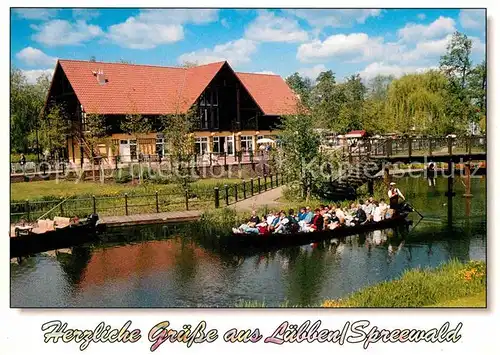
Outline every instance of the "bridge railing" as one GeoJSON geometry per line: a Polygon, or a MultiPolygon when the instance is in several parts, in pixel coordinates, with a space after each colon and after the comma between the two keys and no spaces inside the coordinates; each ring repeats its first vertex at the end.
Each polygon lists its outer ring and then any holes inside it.
{"type": "Polygon", "coordinates": [[[390,138],[371,138],[361,139],[350,145],[344,151],[344,156],[348,157],[350,161],[357,160],[363,157],[369,156],[374,157],[392,157],[431,156],[462,154],[486,153],[486,137],[482,136],[476,136],[472,137],[441,137],[433,138],[428,137],[390,138]]]}

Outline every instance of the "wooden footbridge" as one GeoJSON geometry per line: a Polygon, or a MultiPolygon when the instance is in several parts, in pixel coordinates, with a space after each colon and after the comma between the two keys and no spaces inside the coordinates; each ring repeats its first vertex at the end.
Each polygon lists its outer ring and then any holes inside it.
{"type": "Polygon", "coordinates": [[[325,196],[331,199],[339,199],[352,198],[359,187],[368,182],[369,191],[373,191],[373,180],[383,169],[388,175],[389,165],[416,163],[422,163],[426,165],[431,162],[443,162],[448,164],[448,173],[449,179],[447,195],[453,196],[453,176],[455,172],[455,164],[463,163],[466,173],[470,175],[470,162],[486,162],[487,141],[485,136],[475,136],[473,137],[463,137],[417,138],[413,137],[403,138],[368,138],[355,140],[349,144],[336,149],[341,149],[344,167],[337,177],[332,177],[329,183],[320,189],[327,192],[325,196]]]}

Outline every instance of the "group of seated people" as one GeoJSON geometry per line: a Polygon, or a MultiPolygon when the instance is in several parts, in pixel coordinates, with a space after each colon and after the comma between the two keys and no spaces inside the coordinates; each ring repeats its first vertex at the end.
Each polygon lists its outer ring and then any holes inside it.
{"type": "Polygon", "coordinates": [[[378,222],[384,219],[392,218],[394,210],[390,209],[383,199],[376,201],[371,197],[365,201],[360,200],[358,203],[352,203],[349,208],[342,208],[336,205],[322,205],[313,211],[310,207],[301,207],[297,215],[292,208],[287,213],[283,210],[274,212],[272,211],[267,215],[257,216],[256,211],[252,211],[252,215],[248,221],[237,228],[233,228],[233,233],[250,233],[257,234],[280,233],[309,232],[328,230],[332,230],[340,226],[353,226],[363,224],[370,222],[378,222]]]}

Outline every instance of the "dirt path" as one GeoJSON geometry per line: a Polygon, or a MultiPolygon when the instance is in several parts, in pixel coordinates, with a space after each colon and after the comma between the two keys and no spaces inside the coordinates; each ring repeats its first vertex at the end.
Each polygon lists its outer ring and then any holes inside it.
{"type": "Polygon", "coordinates": [[[281,186],[265,192],[248,199],[241,201],[229,206],[230,208],[234,208],[238,211],[250,211],[267,205],[269,207],[275,207],[279,205],[279,204],[276,200],[280,198],[283,190],[283,186],[281,186]]]}

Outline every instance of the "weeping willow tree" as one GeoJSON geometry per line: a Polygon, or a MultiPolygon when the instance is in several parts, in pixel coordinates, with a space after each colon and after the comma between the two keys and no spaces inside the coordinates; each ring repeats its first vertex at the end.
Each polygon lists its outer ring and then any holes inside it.
{"type": "Polygon", "coordinates": [[[448,133],[461,127],[461,121],[452,117],[448,117],[446,113],[449,98],[447,89],[448,83],[447,78],[441,72],[432,70],[425,73],[405,75],[399,79],[392,82],[389,88],[387,100],[387,113],[394,121],[394,128],[398,131],[404,134],[411,134],[415,133],[429,135],[442,135],[448,133]]]}

